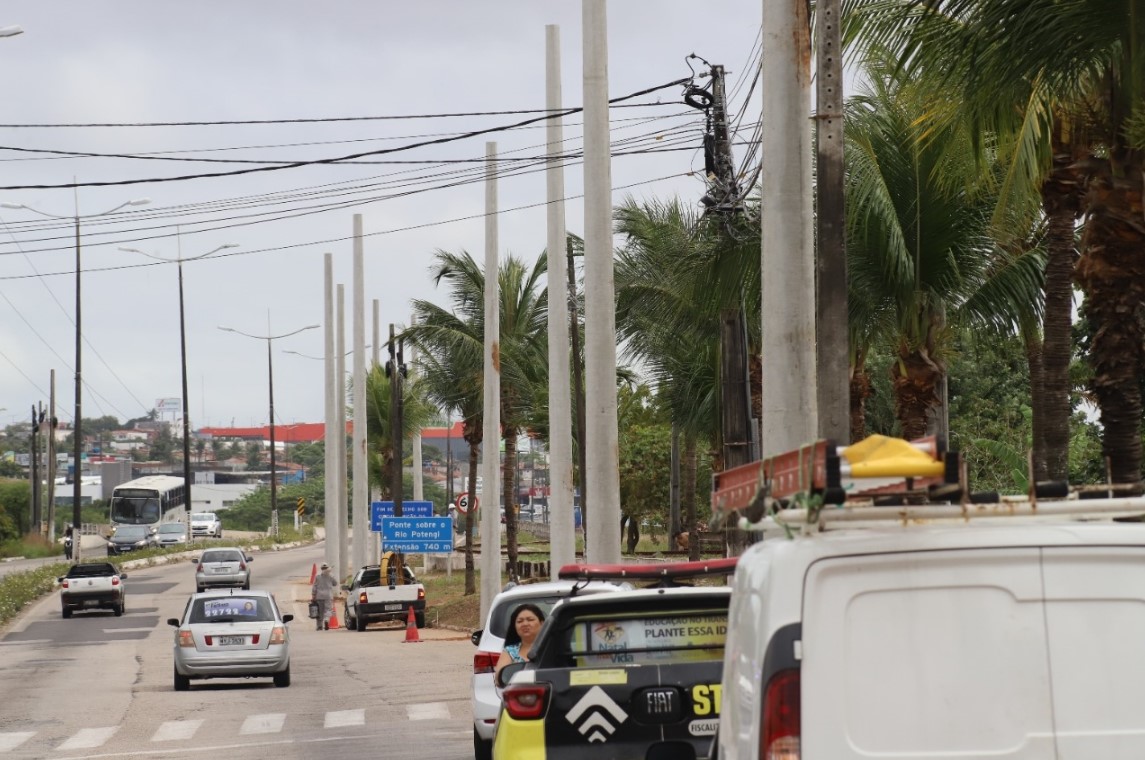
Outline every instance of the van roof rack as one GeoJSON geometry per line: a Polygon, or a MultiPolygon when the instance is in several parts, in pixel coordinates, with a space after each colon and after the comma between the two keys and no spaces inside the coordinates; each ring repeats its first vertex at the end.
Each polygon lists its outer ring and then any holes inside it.
{"type": "Polygon", "coordinates": [[[570,564],[562,566],[558,572],[558,579],[579,581],[602,580],[652,581],[657,585],[678,585],[680,581],[708,575],[720,575],[733,573],[738,562],[738,557],[732,557],[686,562],[676,562],[661,564],[633,563],[605,564],[570,564]]]}

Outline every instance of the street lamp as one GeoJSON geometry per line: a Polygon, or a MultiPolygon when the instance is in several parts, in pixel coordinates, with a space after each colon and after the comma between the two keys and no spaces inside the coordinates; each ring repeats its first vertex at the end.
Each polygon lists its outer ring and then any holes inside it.
{"type": "MultiPolygon", "coordinates": [[[[185,259],[181,255],[173,259],[151,254],[135,248],[121,247],[121,251],[136,253],[159,261],[177,263],[178,273],[179,308],[181,352],[181,368],[183,423],[183,468],[185,484],[184,489],[185,512],[189,513],[193,510],[192,495],[192,484],[190,460],[190,437],[185,319],[183,277],[183,262],[205,258],[221,250],[238,247],[237,244],[229,243],[220,246],[206,253],[185,259]]],[[[189,524],[186,535],[191,536],[189,524]]]]}
{"type": "Polygon", "coordinates": [[[270,453],[272,531],[276,537],[279,532],[279,523],[277,505],[276,448],[275,439],[273,385],[272,344],[273,340],[289,337],[310,329],[317,329],[320,325],[312,324],[284,334],[259,336],[229,327],[219,326],[220,330],[239,334],[250,338],[267,341],[268,373],[269,421],[270,453]]]}
{"type": "Polygon", "coordinates": [[[151,202],[145,197],[125,202],[109,210],[94,214],[81,215],[77,212],[71,216],[50,214],[22,204],[6,202],[0,203],[0,207],[8,209],[23,209],[42,216],[55,219],[74,219],[75,237],[75,390],[73,446],[74,465],[73,488],[73,530],[76,537],[73,543],[73,559],[79,563],[81,552],[80,530],[82,522],[81,505],[82,409],[82,371],[81,286],[81,239],[80,230],[81,220],[109,215],[127,206],[140,206],[151,202]]]}

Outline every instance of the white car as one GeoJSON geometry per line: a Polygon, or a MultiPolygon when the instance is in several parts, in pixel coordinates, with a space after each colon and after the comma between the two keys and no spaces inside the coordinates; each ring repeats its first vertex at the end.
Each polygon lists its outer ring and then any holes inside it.
{"type": "Polygon", "coordinates": [[[205,537],[222,538],[222,525],[215,513],[207,512],[201,513],[193,513],[191,516],[191,531],[193,537],[205,537]]]}
{"type": "Polygon", "coordinates": [[[627,588],[603,580],[588,582],[564,580],[511,586],[493,599],[484,628],[473,632],[471,639],[478,649],[474,656],[471,696],[471,703],[474,726],[473,735],[475,760],[491,760],[495,725],[501,708],[501,698],[494,681],[494,668],[504,647],[510,616],[520,604],[529,603],[534,604],[547,614],[556,603],[572,594],[574,589],[577,595],[623,591],[627,588]]]}

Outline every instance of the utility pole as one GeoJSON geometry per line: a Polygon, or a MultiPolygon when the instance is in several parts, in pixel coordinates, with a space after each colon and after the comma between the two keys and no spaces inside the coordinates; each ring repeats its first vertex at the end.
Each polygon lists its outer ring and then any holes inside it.
{"type": "Polygon", "coordinates": [[[335,345],[334,291],[332,254],[326,252],[324,259],[324,385],[325,392],[324,481],[325,560],[335,571],[335,577],[341,582],[337,526],[340,520],[337,493],[337,404],[336,397],[338,382],[336,374],[335,345]]]}
{"type": "Polygon", "coordinates": [[[584,361],[580,343],[580,326],[573,246],[571,238],[567,238],[567,260],[569,291],[569,326],[572,354],[574,394],[574,400],[576,408],[577,478],[580,501],[582,531],[587,537],[587,478],[586,455],[586,409],[583,378],[584,372],[584,361]]]}
{"type": "Polygon", "coordinates": [[[817,381],[815,358],[815,265],[813,223],[810,106],[810,48],[809,9],[805,0],[762,0],[763,51],[761,68],[762,98],[762,155],[767,164],[761,174],[761,242],[762,434],[761,457],[767,457],[795,449],[818,436],[817,381]]]}
{"type": "Polygon", "coordinates": [[[816,359],[818,386],[819,437],[844,445],[850,442],[850,386],[847,266],[845,243],[844,192],[844,133],[842,56],[840,34],[840,0],[819,0],[816,5],[816,138],[817,159],[816,168],[817,277],[816,320],[816,359]]]}
{"type": "MultiPolygon", "coordinates": [[[[371,345],[372,361],[371,368],[381,368],[380,354],[381,348],[380,315],[380,303],[378,299],[372,299],[372,341],[371,345]]],[[[371,557],[380,563],[381,551],[381,532],[372,532],[369,541],[371,557]]],[[[381,500],[381,483],[372,484],[370,502],[373,503],[381,500]]]]}
{"type": "Polygon", "coordinates": [[[39,442],[39,427],[43,417],[42,412],[38,416],[36,407],[34,403],[31,407],[30,463],[31,485],[31,498],[30,531],[39,536],[41,519],[40,491],[41,479],[39,472],[40,449],[39,442]]]}
{"type": "Polygon", "coordinates": [[[48,451],[47,474],[48,528],[48,542],[55,544],[55,520],[56,516],[55,503],[56,449],[55,431],[59,423],[56,414],[55,381],[55,372],[53,368],[50,373],[50,388],[48,441],[47,445],[48,451]]]}
{"type": "MultiPolygon", "coordinates": [[[[402,378],[405,370],[400,349],[396,344],[394,323],[389,324],[389,348],[390,360],[387,366],[387,372],[390,382],[390,425],[392,454],[391,489],[394,517],[403,517],[403,447],[404,437],[402,433],[403,421],[402,378]]],[[[397,567],[396,574],[399,584],[404,582],[404,555],[398,550],[395,554],[397,567]]]]}
{"type": "MultiPolygon", "coordinates": [[[[568,302],[564,295],[568,289],[568,278],[561,260],[567,238],[564,202],[564,175],[560,157],[563,141],[562,118],[549,118],[546,126],[548,163],[546,173],[548,281],[548,344],[550,455],[550,492],[549,501],[551,533],[550,560],[552,580],[556,580],[559,568],[575,562],[575,527],[573,505],[572,433],[569,370],[568,302]]],[[[562,110],[559,25],[546,25],[546,108],[551,114],[562,110]]]]}
{"type": "MultiPolygon", "coordinates": [[[[497,202],[497,147],[495,142],[487,142],[485,174],[485,227],[483,371],[483,431],[482,458],[483,484],[481,497],[485,502],[480,513],[481,568],[480,620],[486,618],[493,599],[501,589],[501,528],[498,504],[499,500],[500,380],[500,334],[497,202]]],[[[476,502],[475,488],[471,492],[476,502]]]]}
{"type": "Polygon", "coordinates": [[[592,563],[615,563],[620,561],[620,511],[618,453],[614,260],[612,236],[612,205],[608,89],[607,17],[605,0],[582,0],[584,161],[586,364],[586,401],[592,405],[586,409],[589,502],[593,505],[595,518],[585,531],[586,557],[592,563]]]}
{"type": "Polygon", "coordinates": [[[353,480],[352,517],[353,529],[352,552],[352,567],[356,569],[366,565],[368,527],[367,523],[368,475],[366,459],[366,437],[367,415],[366,405],[364,260],[361,214],[353,214],[353,333],[354,347],[352,391],[353,395],[353,419],[352,458],[353,480]]]}
{"type": "Polygon", "coordinates": [[[337,317],[336,338],[336,361],[337,405],[336,421],[337,429],[337,487],[338,509],[337,537],[339,562],[336,578],[345,578],[349,571],[350,553],[348,543],[348,488],[347,479],[345,359],[346,354],[345,339],[345,301],[344,286],[340,284],[337,287],[336,302],[337,317]]]}

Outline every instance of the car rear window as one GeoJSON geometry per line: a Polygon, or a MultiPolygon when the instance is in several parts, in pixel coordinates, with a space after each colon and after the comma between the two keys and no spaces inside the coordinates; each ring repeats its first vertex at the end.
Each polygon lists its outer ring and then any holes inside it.
{"type": "Polygon", "coordinates": [[[511,600],[507,600],[493,609],[488,626],[490,632],[501,638],[505,638],[509,629],[510,619],[514,611],[522,604],[532,604],[540,608],[547,618],[554,605],[567,596],[562,594],[554,594],[549,596],[537,597],[523,597],[511,600]]]}
{"type": "Polygon", "coordinates": [[[270,600],[265,597],[237,596],[229,596],[194,600],[189,619],[189,623],[268,621],[276,620],[270,600]]]}
{"type": "Polygon", "coordinates": [[[109,563],[98,563],[96,564],[84,564],[76,565],[70,568],[67,574],[68,578],[89,577],[99,577],[117,574],[114,566],[109,563]]]}
{"type": "Polygon", "coordinates": [[[202,555],[201,562],[206,563],[233,562],[241,562],[244,558],[238,552],[232,551],[208,550],[202,555]]]}
{"type": "Polygon", "coordinates": [[[697,611],[627,615],[592,616],[578,619],[566,629],[562,640],[566,661],[571,660],[575,667],[594,667],[623,664],[668,664],[722,659],[727,630],[727,610],[695,610],[697,611]]]}
{"type": "MultiPolygon", "coordinates": [[[[364,569],[358,583],[361,587],[382,586],[381,573],[379,568],[364,569]]],[[[412,571],[408,566],[403,566],[403,573],[406,583],[412,584],[417,583],[416,577],[412,571]]]]}

